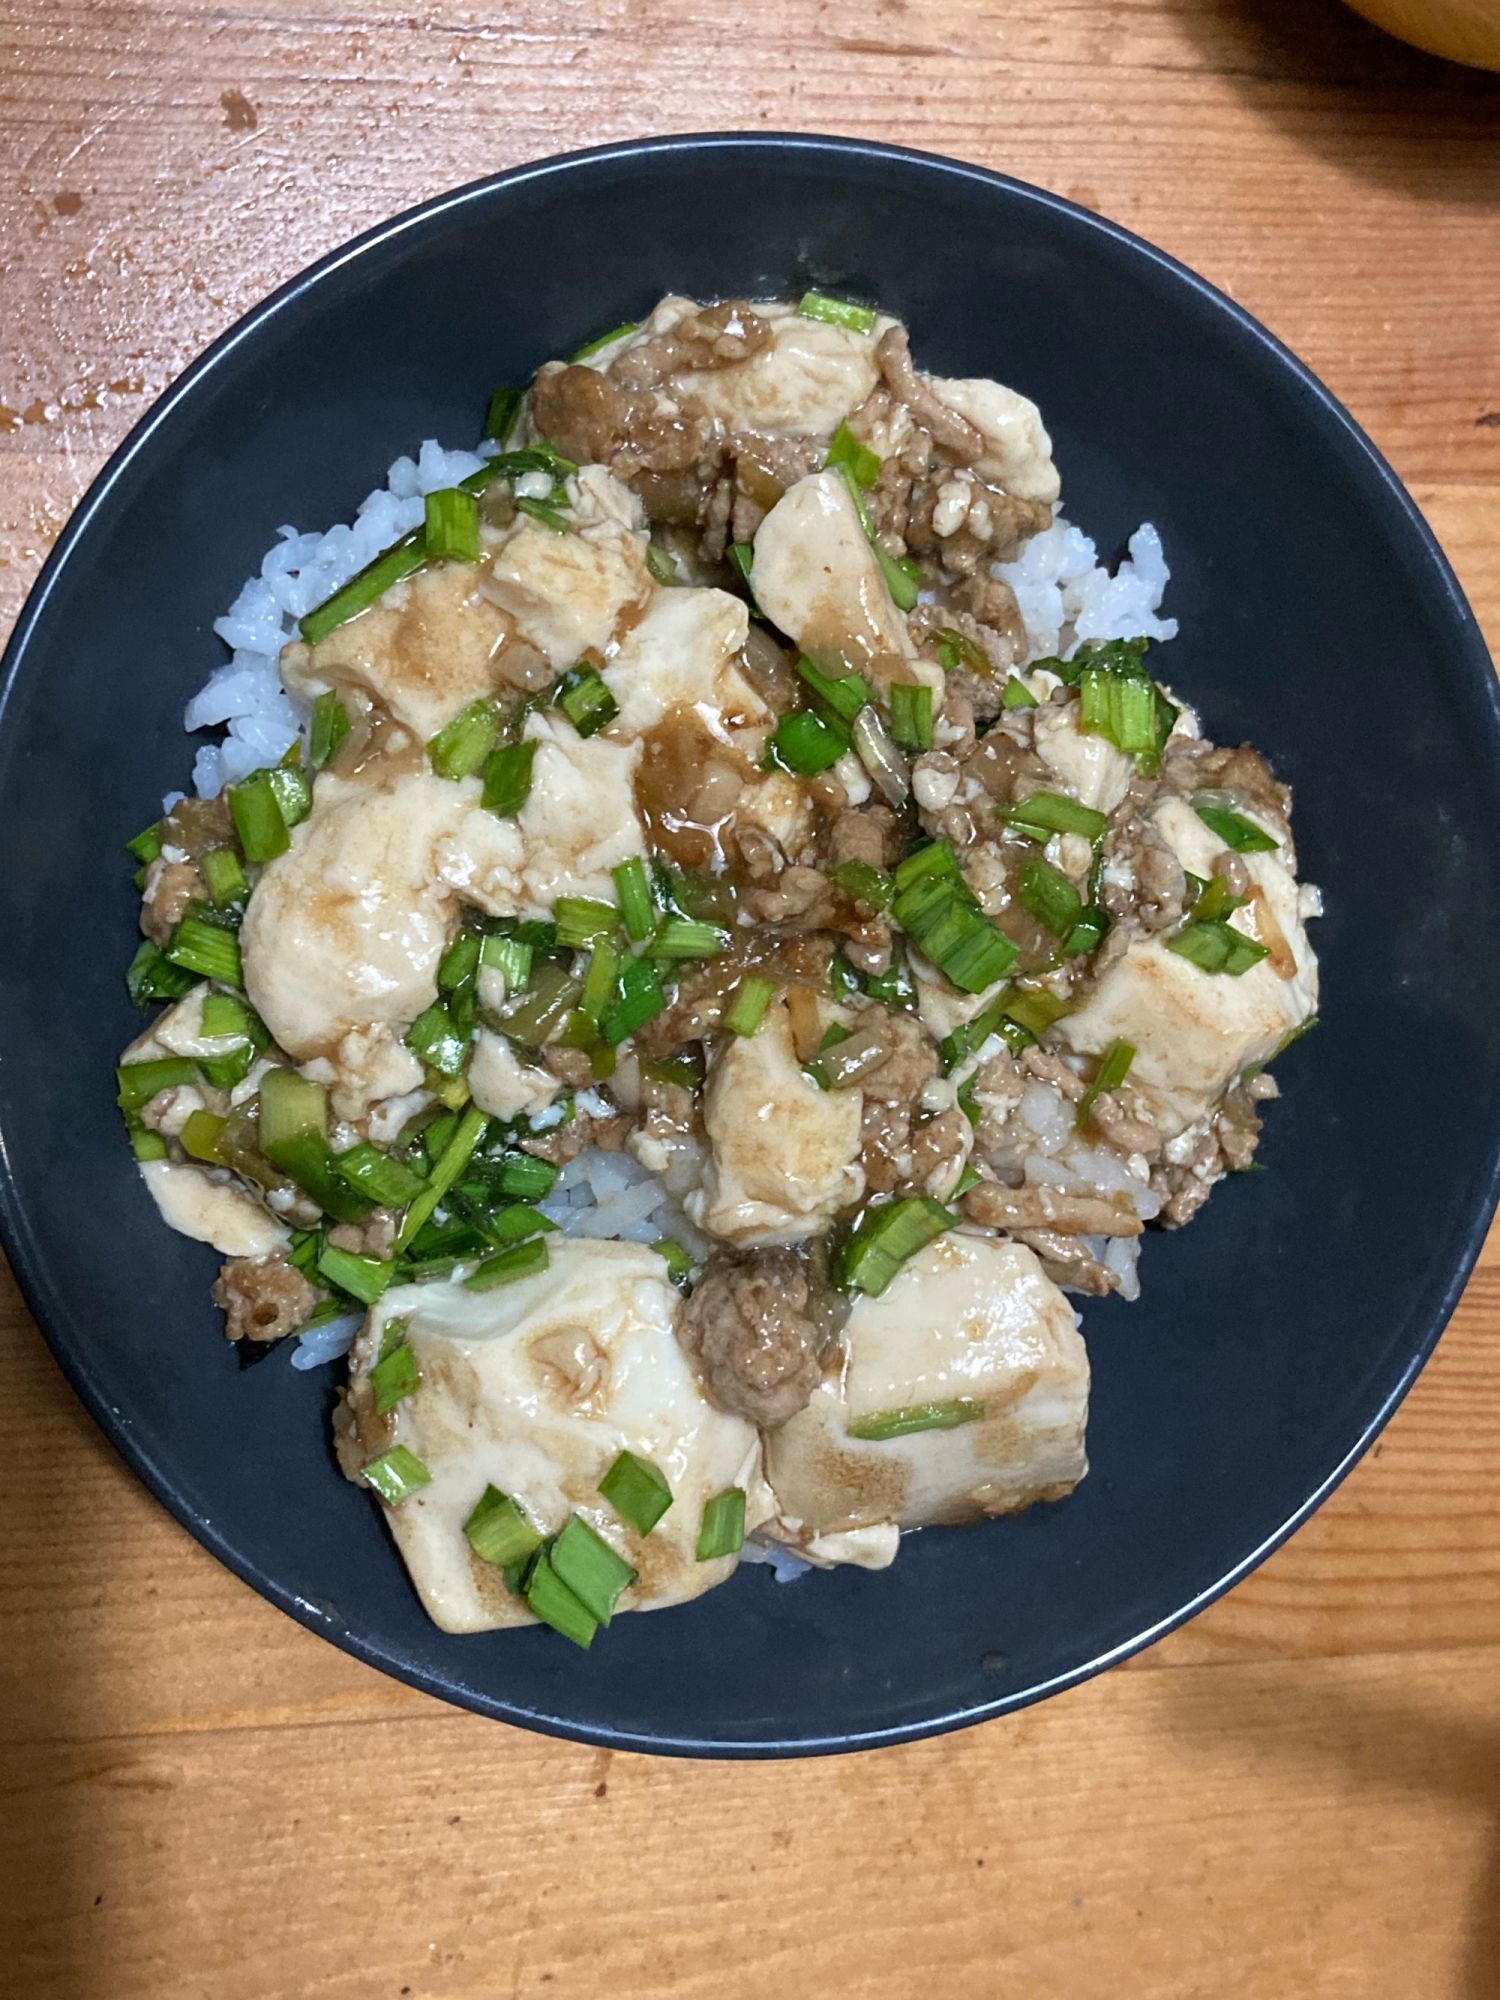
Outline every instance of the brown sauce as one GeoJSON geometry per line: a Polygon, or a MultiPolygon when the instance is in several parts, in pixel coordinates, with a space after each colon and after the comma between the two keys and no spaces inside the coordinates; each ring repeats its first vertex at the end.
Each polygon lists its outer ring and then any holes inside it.
{"type": "Polygon", "coordinates": [[[737,866],[738,856],[726,842],[749,774],[742,758],[718,738],[694,708],[679,707],[669,711],[642,739],[642,753],[635,777],[636,802],[647,829],[649,843],[684,868],[727,874],[737,866]]]}

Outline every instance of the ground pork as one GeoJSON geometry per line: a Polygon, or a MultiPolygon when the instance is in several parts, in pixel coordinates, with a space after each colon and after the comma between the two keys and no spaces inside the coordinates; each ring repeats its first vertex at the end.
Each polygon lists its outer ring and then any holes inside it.
{"type": "Polygon", "coordinates": [[[213,1287],[213,1298],[226,1314],[226,1336],[232,1341],[249,1340],[268,1343],[282,1338],[303,1324],[327,1294],[317,1289],[280,1254],[262,1258],[234,1258],[226,1261],[213,1287]]]}
{"type": "Polygon", "coordinates": [[[825,1330],[809,1311],[809,1277],[801,1259],[789,1248],[769,1248],[746,1253],[715,1249],[678,1319],[678,1341],[700,1364],[706,1396],[720,1409],[765,1429],[781,1425],[805,1406],[821,1378],[825,1330]]]}

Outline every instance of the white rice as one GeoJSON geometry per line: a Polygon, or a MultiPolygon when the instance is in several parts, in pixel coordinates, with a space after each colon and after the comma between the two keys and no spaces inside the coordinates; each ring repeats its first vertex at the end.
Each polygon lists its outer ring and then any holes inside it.
{"type": "Polygon", "coordinates": [[[1069,657],[1084,640],[1139,637],[1167,641],[1177,635],[1177,620],[1156,617],[1170,574],[1155,527],[1144,522],[1129,539],[1129,552],[1113,576],[1099,563],[1094,542],[1059,514],[1051,527],[1030,538],[1014,563],[993,565],[991,574],[1012,586],[1026,626],[1031,658],[1069,657]]]}

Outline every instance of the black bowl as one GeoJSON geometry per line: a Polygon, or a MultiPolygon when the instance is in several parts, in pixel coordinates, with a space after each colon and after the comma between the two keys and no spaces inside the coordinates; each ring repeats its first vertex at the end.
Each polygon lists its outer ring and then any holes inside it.
{"type": "Polygon", "coordinates": [[[1500,1068],[1492,973],[1500,953],[1500,722],[1490,658],[1446,562],[1392,472],[1329,394],[1243,311],[1157,251],[1051,195],[951,162],[845,141],[722,137],[632,145],[542,164],[463,190],[385,225],[293,282],[222,338],[155,407],[103,472],[59,541],[9,647],[0,736],[0,1113],[5,1241],[35,1314],[79,1394],[136,1472],[204,1545],[309,1628],[421,1688],[514,1722],[610,1745],[696,1753],[789,1754],[895,1742],[1018,1707],[1101,1669],[1197,1611],[1265,1556],[1330,1490],[1381,1427],[1435,1342],[1479,1247],[1496,1195],[1500,1068]],[[137,1023],[121,987],[136,910],[122,846],[188,772],[182,705],[223,655],[210,629],[283,521],[337,521],[422,437],[471,442],[491,387],[675,292],[785,296],[813,283],[877,300],[909,321],[923,366],[1002,379],[1040,401],[1064,476],[1067,511],[1111,557],[1141,519],[1158,524],[1174,573],[1166,606],[1183,625],[1164,668],[1222,742],[1252,737],[1296,789],[1303,874],[1325,888],[1323,1025],[1284,1056],[1258,1173],[1227,1183],[1189,1232],[1147,1243],[1143,1302],[1084,1307],[1094,1374],[1090,1475],[1074,1497],[1012,1520],[911,1538],[892,1572],[817,1575],[783,1586],[754,1568],[690,1608],[619,1622],[587,1657],[544,1630],[451,1638],[425,1619],[371,1501],[339,1478],[328,1450],[329,1375],[292,1372],[283,1352],[242,1373],[208,1298],[216,1257],[160,1226],[133,1169],[112,1099],[111,1064],[137,1023]]]}

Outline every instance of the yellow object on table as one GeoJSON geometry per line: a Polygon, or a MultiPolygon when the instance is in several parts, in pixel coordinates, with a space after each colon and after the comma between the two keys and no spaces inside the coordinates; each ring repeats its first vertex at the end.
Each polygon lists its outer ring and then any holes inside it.
{"type": "Polygon", "coordinates": [[[1500,69],[1500,0],[1347,0],[1356,11],[1387,32],[1430,53],[1473,66],[1500,69]]]}

